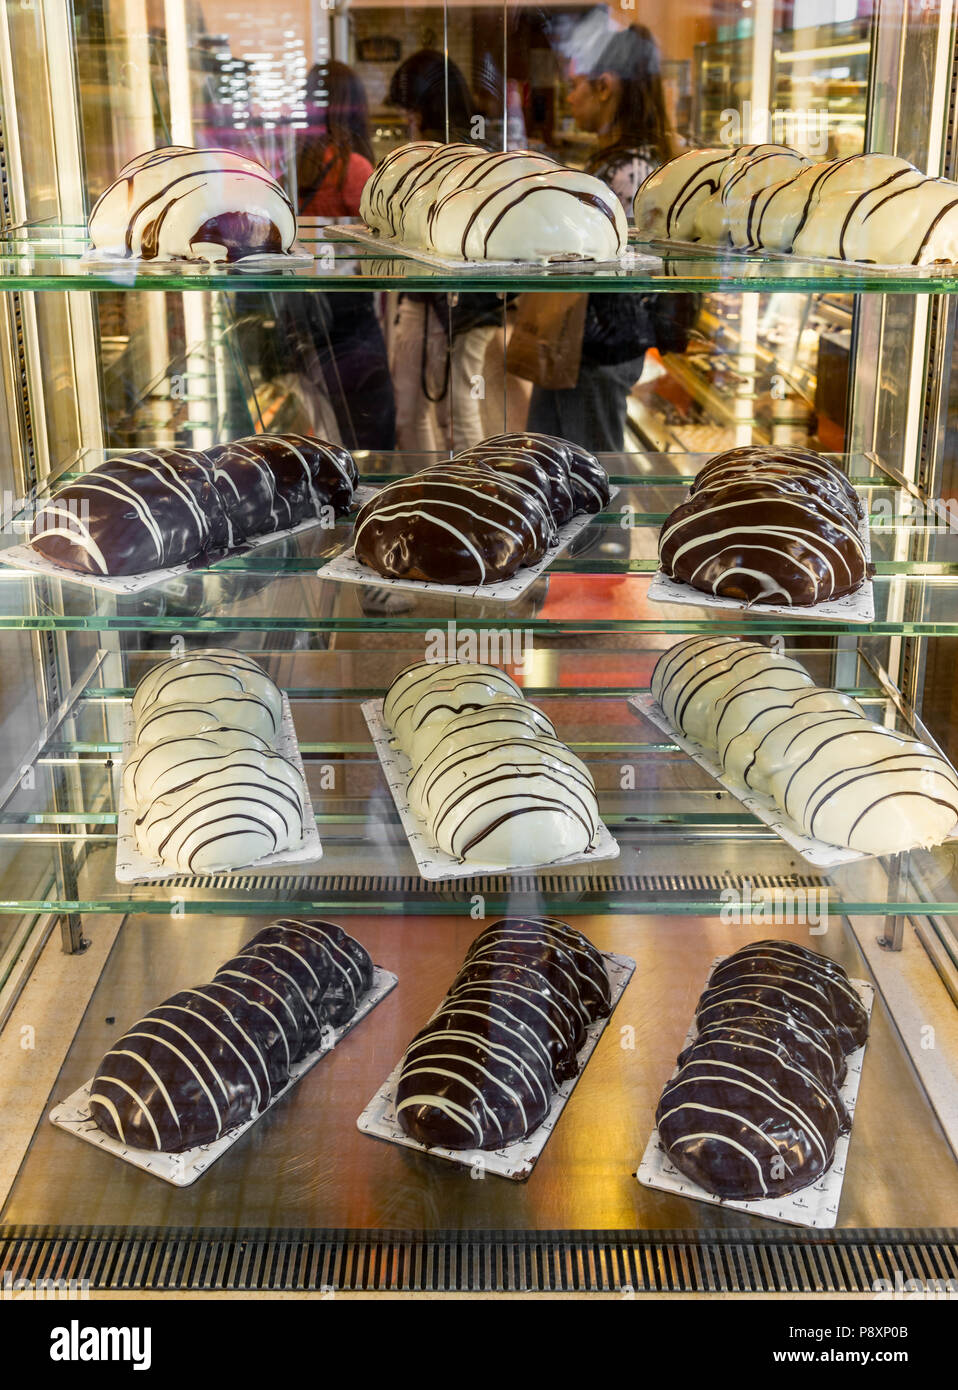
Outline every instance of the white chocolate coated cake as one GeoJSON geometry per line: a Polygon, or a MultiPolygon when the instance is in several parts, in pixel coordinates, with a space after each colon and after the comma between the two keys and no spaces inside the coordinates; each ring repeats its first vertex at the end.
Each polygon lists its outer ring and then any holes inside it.
{"type": "Polygon", "coordinates": [[[927,176],[901,157],[869,153],[814,164],[786,146],[758,145],[688,151],[653,172],[638,190],[633,207],[636,225],[642,238],[700,242],[705,245],[896,266],[958,263],[958,182],[927,176]]]}
{"type": "Polygon", "coordinates": [[[768,796],[805,836],[877,856],[941,844],[958,825],[958,775],[948,761],[929,745],[869,720],[856,702],[839,692],[817,687],[801,665],[761,645],[736,638],[693,637],[672,647],[659,658],[652,676],[651,692],[674,727],[716,753],[730,782],[768,796]]]}
{"type": "Polygon", "coordinates": [[[310,802],[300,769],[276,750],[282,724],[282,697],[277,687],[248,655],[226,649],[206,649],[160,663],[143,678],[133,696],[134,744],[124,775],[124,793],[135,809],[134,835],[137,848],[146,858],[184,873],[211,873],[239,868],[268,855],[304,845],[310,802]]]}
{"type": "Polygon", "coordinates": [[[489,152],[472,145],[414,142],[390,153],[367,182],[359,210],[369,228],[415,248],[462,260],[548,261],[551,257],[572,255],[600,261],[613,260],[627,248],[627,220],[618,197],[600,179],[560,165],[548,157],[529,151],[489,152]]]}
{"type": "Polygon", "coordinates": [[[509,868],[532,867],[587,853],[596,846],[601,825],[594,782],[587,767],[556,735],[550,719],[522,698],[522,692],[506,673],[495,668],[455,663],[421,663],[399,674],[384,699],[383,715],[396,743],[408,756],[413,770],[406,790],[410,806],[423,822],[434,845],[461,863],[472,861],[509,868]]]}
{"type": "Polygon", "coordinates": [[[89,234],[96,250],[122,257],[149,260],[184,259],[209,262],[236,261],[252,254],[288,254],[296,235],[296,220],[290,199],[265,167],[252,159],[228,150],[170,146],[146,152],[127,163],[95,204],[89,219],[89,234]]]}

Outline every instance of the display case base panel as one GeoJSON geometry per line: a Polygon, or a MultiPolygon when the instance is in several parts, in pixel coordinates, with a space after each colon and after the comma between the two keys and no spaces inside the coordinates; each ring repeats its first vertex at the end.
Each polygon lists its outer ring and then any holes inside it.
{"type": "Polygon", "coordinates": [[[409,806],[407,790],[411,775],[411,765],[407,756],[392,746],[390,732],[383,720],[383,699],[364,701],[361,708],[401,822],[422,877],[430,881],[443,881],[485,875],[500,875],[510,869],[522,873],[541,868],[555,868],[565,865],[582,865],[618,858],[621,848],[604,823],[600,824],[595,848],[586,854],[577,854],[556,860],[546,866],[486,864],[476,860],[461,862],[430,843],[423,823],[409,806]]]}
{"type": "Polygon", "coordinates": [[[177,1187],[186,1187],[194,1182],[270,1109],[285,1097],[291,1088],[323,1057],[331,1051],[397,986],[397,976],[376,966],[373,971],[373,982],[353,1016],[345,1025],[332,1030],[326,1043],[290,1068],[290,1081],[256,1117],[234,1128],[215,1141],[177,1153],[169,1153],[133,1148],[102,1132],[93,1119],[88,1105],[94,1082],[93,1078],[50,1112],[49,1119],[52,1124],[116,1157],[177,1187]]]}
{"type": "MultiPolygon", "coordinates": [[[[831,1164],[818,1181],[783,1198],[741,1201],[722,1198],[705,1190],[682,1174],[670,1161],[654,1129],[636,1174],[640,1184],[703,1202],[726,1206],[788,1224],[826,1229],[834,1227],[837,1220],[852,1130],[839,1136],[831,1164]]],[[[849,1117],[853,1121],[867,1043],[846,1058],[848,1073],[839,1093],[849,1117]]],[[[870,1020],[874,999],[874,987],[864,980],[851,979],[870,1020]]],[[[685,1047],[694,1042],[697,1031],[694,1022],[686,1038],[685,1047]]],[[[710,973],[726,957],[717,957],[710,973]]]]}
{"type": "Polygon", "coordinates": [[[593,1023],[586,1031],[586,1040],[578,1054],[577,1074],[557,1089],[545,1118],[533,1133],[526,1138],[499,1149],[469,1149],[455,1150],[437,1146],[427,1147],[408,1135],[398,1122],[396,1111],[396,1096],[401,1070],[399,1063],[359,1117],[356,1124],[361,1132],[456,1163],[474,1172],[483,1172],[520,1182],[528,1178],[554,1129],[602,1034],[611,1021],[613,1014],[636,967],[634,959],[609,953],[602,953],[611,988],[611,1008],[608,1016],[593,1023]]]}
{"type": "MultiPolygon", "coordinates": [[[[84,1085],[116,1038],[160,1000],[213,974],[264,922],[225,910],[201,922],[191,917],[132,915],[125,919],[57,1078],[33,1096],[25,1069],[18,1104],[35,1108],[36,1130],[0,1214],[0,1232],[63,1230],[69,1240],[93,1241],[109,1230],[111,1243],[141,1237],[145,1263],[169,1261],[159,1276],[188,1287],[207,1278],[206,1258],[221,1278],[245,1279],[244,1271],[205,1254],[197,1233],[217,1230],[232,1251],[248,1238],[273,1251],[277,1264],[267,1277],[294,1286],[309,1279],[311,1252],[301,1266],[303,1232],[316,1247],[330,1251],[349,1232],[357,1243],[349,1261],[428,1247],[452,1262],[525,1248],[549,1252],[544,1232],[559,1232],[557,1249],[582,1248],[582,1259],[606,1260],[609,1241],[631,1250],[641,1241],[663,1249],[681,1246],[678,1233],[694,1231],[710,1250],[740,1239],[801,1251],[803,1241],[855,1239],[894,1230],[896,1243],[958,1224],[958,1174],[951,1149],[880,997],[876,1000],[836,1231],[804,1231],[638,1184],[634,1172],[652,1129],[663,1080],[672,1071],[710,962],[756,938],[774,935],[824,952],[854,976],[865,974],[854,936],[836,920],[813,937],[803,924],[737,923],[713,917],[579,915],[573,921],[599,950],[636,959],[637,968],[527,1182],[503,1181],[361,1133],[355,1119],[442,998],[481,926],[466,907],[437,916],[349,916],[347,929],[400,983],[369,1016],[228,1149],[200,1182],[176,1188],[65,1134],[46,1120],[52,1106],[84,1085]]],[[[785,1267],[799,1286],[828,1274],[811,1255],[785,1267]]],[[[392,1277],[344,1263],[327,1283],[392,1277]]],[[[739,1277],[719,1252],[714,1279],[739,1277]]],[[[120,1276],[108,1261],[97,1276],[105,1283],[120,1276]]],[[[455,1264],[449,1278],[464,1280],[466,1265],[455,1264]]],[[[36,1018],[37,1044],[43,1046],[44,1018],[36,1018]]],[[[85,918],[86,935],[97,932],[98,918],[85,918]]],[[[884,923],[861,923],[880,935],[884,923]]]]}
{"type": "MultiPolygon", "coordinates": [[[[123,754],[118,776],[117,840],[115,877],[117,882],[124,884],[163,881],[184,876],[181,869],[164,865],[143,855],[137,846],[135,835],[136,810],[129,800],[122,779],[122,769],[132,756],[134,737],[134,723],[132,710],[128,705],[123,714],[123,754]]],[[[300,847],[263,856],[250,864],[238,866],[233,872],[247,873],[251,870],[298,864],[312,864],[322,859],[323,850],[308,790],[303,806],[304,824],[304,842],[300,847]]],[[[308,789],[306,776],[288,696],[283,691],[281,728],[276,745],[277,751],[296,766],[308,789]]]]}
{"type": "MultiPolygon", "coordinates": [[[[597,517],[588,513],[576,516],[559,528],[557,541],[536,564],[522,567],[510,578],[481,585],[465,585],[383,576],[357,560],[352,545],[331,560],[318,571],[318,578],[344,583],[368,585],[395,590],[410,591],[426,595],[434,594],[454,598],[473,598],[509,604],[519,599],[588,526],[595,523],[597,517]]],[[[373,489],[360,489],[356,499],[360,505],[373,494],[373,489]]],[[[610,504],[620,489],[614,486],[610,492],[610,504]]]]}

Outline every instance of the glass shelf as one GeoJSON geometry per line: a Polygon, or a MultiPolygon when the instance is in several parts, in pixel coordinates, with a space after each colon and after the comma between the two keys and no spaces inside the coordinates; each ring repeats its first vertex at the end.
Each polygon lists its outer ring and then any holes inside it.
{"type": "MultiPolygon", "coordinates": [[[[427,592],[402,591],[409,607],[401,612],[375,614],[362,606],[367,593],[361,586],[320,581],[324,565],[350,543],[351,518],[202,567],[132,596],[117,596],[76,582],[0,565],[0,629],[232,633],[269,627],[301,633],[423,632],[453,618],[462,625],[528,629],[535,634],[672,632],[781,633],[958,634],[958,610],[953,595],[958,572],[958,523],[951,513],[919,502],[884,470],[875,456],[831,456],[841,463],[862,496],[870,519],[876,615],[873,625],[822,620],[798,608],[791,616],[648,602],[648,588],[657,569],[657,536],[662,522],[685,497],[687,486],[709,455],[639,453],[601,456],[617,492],[610,507],[601,513],[518,601],[506,604],[479,597],[457,598],[427,592]]],[[[33,509],[55,485],[84,473],[104,456],[86,449],[63,465],[54,478],[15,511],[0,540],[7,547],[23,543],[33,509]]],[[[375,486],[418,470],[437,456],[361,453],[357,459],[365,484],[375,486]]]]}
{"type": "MultiPolygon", "coordinates": [[[[89,687],[41,751],[27,785],[15,787],[0,808],[0,859],[4,886],[0,912],[80,912],[215,915],[238,903],[249,913],[432,913],[467,909],[473,894],[483,894],[487,912],[528,911],[694,914],[722,912],[730,889],[749,880],[754,896],[777,889],[815,889],[814,910],[824,917],[915,909],[958,915],[958,841],[931,852],[912,851],[911,874],[899,877],[892,861],[864,860],[828,872],[813,868],[627,704],[626,695],[644,690],[656,651],[625,654],[566,650],[535,652],[523,686],[593,772],[603,817],[622,847],[619,860],[441,883],[424,882],[418,874],[359,707],[362,699],[384,687],[366,683],[377,666],[390,678],[410,657],[395,645],[385,652],[256,653],[270,672],[289,671],[293,712],[324,855],[318,863],[251,873],[174,878],[157,883],[121,887],[114,878],[120,713],[131,692],[124,687],[89,687]],[[320,678],[313,687],[294,684],[308,668],[320,678]],[[326,682],[337,668],[344,684],[337,692],[326,682]]],[[[842,686],[861,700],[872,717],[906,728],[892,701],[872,682],[842,686]]],[[[796,649],[815,678],[826,681],[829,653],[819,646],[796,649]]],[[[131,652],[130,671],[138,678],[162,652],[131,652]]]]}
{"type": "Polygon", "coordinates": [[[363,243],[325,240],[321,227],[307,219],[301,221],[298,241],[316,256],[312,263],[268,270],[244,269],[235,265],[151,264],[147,262],[80,263],[89,246],[84,227],[41,222],[12,228],[0,241],[0,288],[24,290],[225,290],[236,291],[437,290],[474,291],[535,289],[543,287],[596,291],[710,291],[719,290],[917,294],[958,292],[958,266],[886,270],[858,264],[790,259],[775,260],[759,254],[729,253],[684,248],[670,251],[658,244],[630,243],[631,258],[620,265],[482,268],[463,270],[434,267],[392,250],[376,251],[363,243]]]}

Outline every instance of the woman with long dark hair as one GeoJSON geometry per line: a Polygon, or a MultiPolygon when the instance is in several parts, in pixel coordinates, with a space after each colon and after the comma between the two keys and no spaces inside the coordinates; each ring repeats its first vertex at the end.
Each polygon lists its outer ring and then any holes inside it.
{"type": "MultiPolygon", "coordinates": [[[[323,389],[333,406],[343,444],[352,449],[389,450],[395,448],[395,402],[384,337],[373,292],[341,292],[278,295],[276,317],[285,369],[299,374],[323,389]]],[[[337,218],[357,216],[362,188],[374,169],[365,92],[357,76],[342,63],[330,62],[314,66],[307,76],[306,101],[309,123],[297,153],[299,216],[337,218]]]]}
{"type": "Polygon", "coordinates": [[[300,215],[316,217],[357,217],[362,190],[373,170],[374,160],[368,125],[368,103],[363,85],[353,71],[343,63],[330,61],[314,65],[307,76],[305,100],[308,122],[307,132],[299,144],[297,162],[297,181],[300,215]]]}
{"type": "MultiPolygon", "coordinates": [[[[624,447],[628,396],[641,374],[646,350],[684,351],[696,312],[696,295],[595,293],[588,298],[577,386],[567,389],[533,388],[528,424],[529,429],[559,435],[599,452],[620,452],[624,447]]],[[[641,24],[614,33],[595,56],[577,64],[574,55],[570,70],[569,107],[579,128],[597,137],[597,147],[585,170],[608,184],[616,193],[630,219],[635,192],[645,177],[673,154],[660,71],[659,49],[651,32],[641,24]]]]}

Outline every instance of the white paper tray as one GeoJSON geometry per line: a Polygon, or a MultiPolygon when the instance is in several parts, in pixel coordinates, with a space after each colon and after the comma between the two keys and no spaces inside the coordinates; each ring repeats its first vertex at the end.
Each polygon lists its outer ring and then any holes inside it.
{"type": "Polygon", "coordinates": [[[819,867],[828,868],[876,857],[866,852],[832,845],[804,835],[796,824],[785,816],[770,797],[742,789],[726,779],[723,769],[712,751],[675,730],[654,697],[650,693],[629,697],[628,703],[661,730],[744,806],[810,863],[819,867]]]}
{"type": "Polygon", "coordinates": [[[232,1129],[215,1141],[175,1154],[132,1148],[105,1134],[96,1125],[89,1110],[89,1099],[93,1083],[92,1079],[52,1109],[48,1117],[51,1123],[140,1169],[178,1187],[189,1186],[204,1172],[297,1083],[319,1060],[336,1046],[396,986],[397,976],[375,965],[372,985],[352,1018],[340,1028],[330,1030],[329,1040],[291,1068],[290,1081],[258,1116],[232,1129]]]}
{"type": "MultiPolygon", "coordinates": [[[[756,602],[748,603],[734,598],[712,595],[695,588],[691,584],[671,579],[660,570],[654,575],[647,592],[647,599],[652,602],[669,603],[699,607],[711,610],[729,609],[751,613],[759,617],[770,615],[867,624],[875,620],[874,589],[872,579],[867,577],[857,591],[839,598],[812,605],[801,606],[756,602]]],[[[871,558],[869,525],[867,516],[860,521],[859,529],[867,561],[871,558]]]]}
{"type": "Polygon", "coordinates": [[[611,953],[602,953],[611,986],[611,1009],[608,1017],[594,1022],[587,1030],[586,1041],[578,1052],[578,1071],[556,1091],[545,1119],[529,1137],[497,1150],[474,1149],[454,1150],[441,1147],[427,1147],[409,1136],[400,1126],[396,1117],[395,1101],[401,1067],[400,1061],[360,1115],[356,1123],[361,1132],[444,1159],[482,1173],[489,1173],[516,1181],[525,1180],[530,1175],[570,1096],[581,1076],[635,969],[635,960],[611,953]]]}
{"type": "Polygon", "coordinates": [[[825,267],[836,273],[841,267],[851,267],[863,273],[882,272],[896,276],[906,275],[911,279],[953,277],[958,273],[958,263],[919,266],[891,263],[878,263],[819,256],[811,256],[762,248],[758,251],[699,242],[653,239],[648,241],[637,239],[637,244],[654,248],[660,252],[692,252],[716,257],[749,260],[771,260],[782,263],[806,264],[825,267]]]}
{"type": "MultiPolygon", "coordinates": [[[[122,779],[122,770],[132,755],[134,728],[132,708],[128,706],[124,712],[122,761],[119,770],[117,839],[115,878],[118,883],[132,883],[182,877],[184,871],[162,865],[144,856],[137,848],[135,838],[135,807],[128,802],[122,779]]],[[[316,862],[322,858],[323,851],[307,788],[304,815],[305,822],[304,843],[300,848],[269,854],[250,863],[225,872],[246,874],[250,871],[284,865],[316,862]]],[[[288,697],[282,691],[282,723],[275,750],[295,765],[305,780],[305,773],[288,697]]]]}
{"type": "Polygon", "coordinates": [[[608,261],[597,261],[592,258],[574,255],[524,260],[465,260],[409,246],[397,238],[383,235],[372,230],[363,223],[350,224],[335,224],[322,228],[326,240],[338,242],[358,242],[387,255],[401,255],[430,266],[478,276],[508,272],[524,275],[531,265],[552,273],[590,272],[603,267],[619,267],[624,263],[632,269],[639,264],[661,265],[661,255],[636,253],[627,247],[618,258],[608,261]]]}
{"type": "Polygon", "coordinates": [[[142,271],[182,272],[199,273],[214,271],[221,274],[222,270],[260,272],[310,266],[316,258],[302,242],[293,241],[289,253],[264,252],[253,254],[236,261],[206,262],[202,260],[185,258],[151,259],[124,256],[89,246],[77,263],[84,268],[112,268],[132,280],[142,271]]]}
{"type": "MultiPolygon", "coordinates": [[[[679,1172],[667,1157],[656,1127],[652,1134],[635,1176],[642,1185],[710,1204],[722,1206],[763,1218],[811,1228],[833,1228],[836,1224],[851,1135],[850,1131],[838,1138],[832,1163],[818,1181],[787,1196],[745,1201],[721,1198],[703,1189],[679,1172]]],[[[866,1044],[846,1057],[847,1073],[840,1094],[850,1118],[853,1117],[860,1083],[866,1044]]],[[[874,999],[874,988],[869,982],[853,979],[849,982],[855,988],[870,1020],[874,999]]],[[[694,1020],[684,1045],[689,1046],[694,1040],[697,1031],[694,1020]]],[[[709,977],[716,967],[725,957],[718,957],[713,963],[709,977]]]]}
{"type": "MultiPolygon", "coordinates": [[[[167,581],[207,568],[207,562],[202,559],[172,567],[154,570],[140,574],[120,576],[101,576],[81,573],[52,562],[26,543],[0,550],[0,563],[20,569],[27,569],[58,579],[74,582],[90,588],[121,595],[135,594],[167,581]]],[[[212,564],[244,554],[263,545],[280,541],[320,525],[320,518],[310,518],[291,528],[254,537],[216,557],[212,564]]]]}
{"type": "Polygon", "coordinates": [[[413,812],[408,802],[407,789],[411,774],[411,765],[406,754],[391,745],[391,733],[382,718],[383,698],[363,702],[361,708],[408,841],[421,875],[425,880],[436,881],[508,873],[521,873],[574,864],[585,864],[617,858],[621,847],[601,821],[597,847],[587,854],[568,856],[545,864],[506,866],[472,860],[462,863],[431,844],[422,820],[413,812]]]}
{"type": "MultiPolygon", "coordinates": [[[[352,545],[317,571],[318,578],[347,583],[365,584],[400,590],[509,602],[519,599],[596,517],[590,513],[575,517],[559,529],[557,544],[535,565],[522,567],[509,579],[477,586],[450,584],[380,575],[357,560],[352,545]]],[[[618,492],[618,487],[610,490],[610,504],[618,492]]]]}

